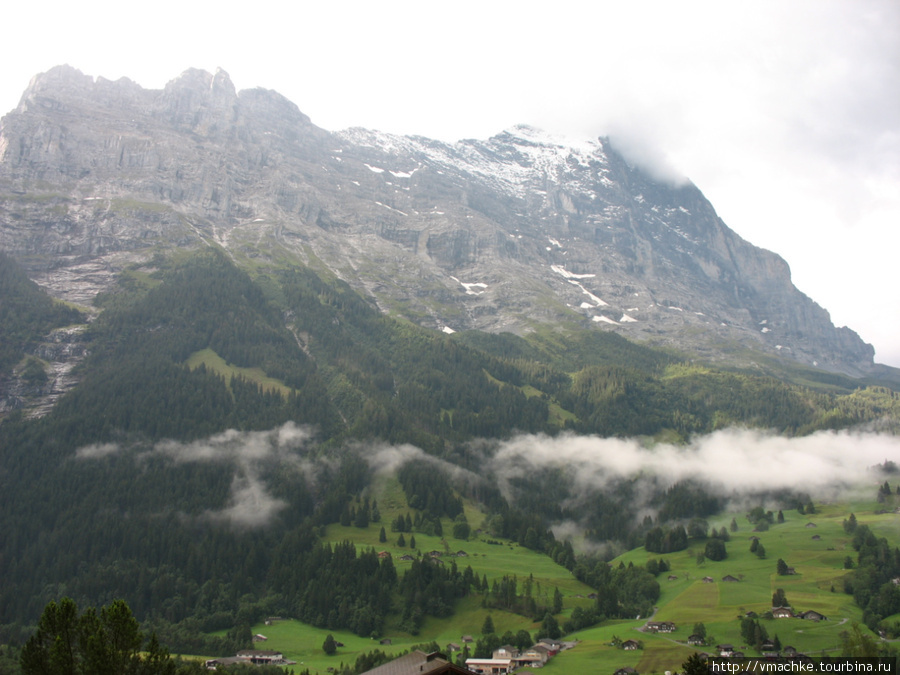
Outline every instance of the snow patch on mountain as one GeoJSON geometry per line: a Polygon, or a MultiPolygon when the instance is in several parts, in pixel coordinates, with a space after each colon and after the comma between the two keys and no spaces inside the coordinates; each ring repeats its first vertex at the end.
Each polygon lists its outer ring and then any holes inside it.
{"type": "MultiPolygon", "coordinates": [[[[592,186],[577,179],[586,171],[605,186],[610,187],[615,183],[608,178],[608,159],[599,140],[581,140],[552,135],[530,126],[520,125],[511,128],[487,140],[464,140],[451,144],[416,136],[401,136],[358,128],[347,129],[336,134],[344,139],[359,146],[376,148],[396,156],[414,157],[423,165],[430,165],[440,173],[447,168],[459,173],[475,175],[505,193],[524,198],[541,193],[536,187],[551,182],[555,184],[567,183],[567,189],[591,199],[597,199],[592,186]]],[[[366,164],[370,170],[378,172],[376,167],[366,164]]]]}
{"type": "Polygon", "coordinates": [[[458,278],[451,276],[452,279],[458,283],[464,288],[467,295],[480,295],[484,293],[488,287],[486,283],[480,282],[468,283],[460,281],[458,278]]]}

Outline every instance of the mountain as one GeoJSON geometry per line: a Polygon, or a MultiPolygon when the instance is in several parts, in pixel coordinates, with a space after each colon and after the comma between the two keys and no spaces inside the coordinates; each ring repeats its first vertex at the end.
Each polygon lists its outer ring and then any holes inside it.
{"type": "MultiPolygon", "coordinates": [[[[856,437],[813,433],[844,429],[879,431],[876,460],[900,427],[900,394],[884,385],[869,348],[791,286],[783,260],[743,242],[725,227],[695,186],[660,184],[631,166],[603,139],[573,148],[523,126],[488,139],[450,144],[356,130],[333,134],[317,128],[290,102],[269,91],[236,92],[225,74],[188,71],[161,91],[93,79],[64,66],[36,78],[0,130],[0,579],[0,641],[22,644],[48,602],[70,595],[82,608],[121,598],[162,642],[183,653],[216,655],[251,645],[250,626],[271,616],[289,616],[320,629],[370,637],[412,635],[466,603],[492,612],[525,611],[515,624],[524,628],[565,606],[583,627],[607,617],[646,615],[660,590],[643,566],[614,571],[604,560],[579,561],[564,531],[614,552],[654,541],[673,551],[687,519],[711,517],[736,493],[717,468],[748,482],[735,450],[763,473],[752,499],[812,511],[811,474],[742,445],[766,434],[836,439],[851,466],[869,455],[846,451],[856,437]],[[448,537],[466,541],[475,528],[471,565],[378,556],[376,549],[450,551],[448,537]],[[576,582],[570,572],[599,592],[596,604],[543,591],[576,582]],[[695,438],[712,436],[715,458],[696,452],[695,438]],[[534,569],[537,595],[526,590],[538,556],[554,571],[534,569]],[[508,566],[514,548],[530,557],[508,566]]],[[[895,610],[879,606],[870,623],[895,610]]]]}
{"type": "Polygon", "coordinates": [[[59,298],[86,304],[112,286],[118,272],[156,256],[212,246],[224,249],[237,264],[256,273],[305,265],[342,279],[385,311],[444,333],[469,329],[526,335],[547,327],[613,332],[652,346],[670,347],[708,361],[746,366],[768,356],[857,377],[877,373],[873,348],[848,329],[834,327],[827,312],[793,286],[785,260],[743,240],[724,224],[695,185],[663,183],[627,163],[607,138],[572,145],[529,127],[516,127],[486,139],[449,143],[356,129],[333,133],[318,128],[291,102],[275,92],[256,88],[237,92],[226,73],[188,70],[159,90],[146,90],[126,78],[113,82],[62,65],[32,79],[19,104],[0,124],[0,249],[12,255],[35,281],[59,298]]]}

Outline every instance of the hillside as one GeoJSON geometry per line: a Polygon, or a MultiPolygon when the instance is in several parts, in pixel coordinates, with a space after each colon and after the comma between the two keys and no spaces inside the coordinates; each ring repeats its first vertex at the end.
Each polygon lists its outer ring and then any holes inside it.
{"type": "MultiPolygon", "coordinates": [[[[97,303],[103,310],[82,333],[88,354],[73,372],[79,383],[42,418],[13,413],[0,424],[0,515],[4,536],[0,556],[4,636],[19,638],[47,602],[65,592],[84,606],[120,596],[176,650],[207,654],[222,647],[201,634],[282,613],[316,623],[318,602],[335,598],[307,596],[308,584],[344,588],[354,599],[345,616],[321,615],[324,626],[370,634],[447,617],[467,594],[452,577],[441,582],[448,593],[437,611],[403,604],[401,566],[386,568],[383,587],[360,587],[358,574],[382,565],[370,554],[339,547],[383,471],[405,481],[405,496],[384,504],[383,525],[406,498],[417,537],[441,550],[430,536],[441,519],[446,539],[462,496],[473,509],[471,527],[484,527],[487,535],[559,561],[556,584],[570,592],[578,585],[562,580],[575,563],[571,547],[552,530],[577,520],[587,541],[605,541],[618,548],[634,547],[654,524],[641,523],[638,514],[651,507],[663,525],[721,510],[723,498],[702,483],[639,483],[626,473],[610,482],[590,466],[582,475],[596,475],[596,490],[584,495],[577,463],[541,465],[528,446],[565,447],[574,431],[613,437],[623,457],[632,433],[672,440],[738,423],[795,434],[864,424],[896,429],[898,395],[885,388],[851,389],[852,380],[833,380],[813,391],[764,376],[702,367],[604,333],[542,333],[530,339],[482,333],[439,334],[384,315],[343,283],[303,269],[253,279],[221,253],[214,250],[134,267],[97,303]],[[323,557],[340,555],[348,567],[340,581],[319,578],[323,557]],[[332,553],[322,552],[321,541],[335,542],[332,553]]],[[[808,499],[787,488],[779,500],[808,499]]],[[[378,533],[369,523],[363,545],[378,533]]],[[[506,572],[519,570],[518,562],[503,563],[506,572]]],[[[660,459],[674,446],[659,446],[660,459]]]]}
{"type": "MultiPolygon", "coordinates": [[[[721,562],[696,559],[709,539],[695,538],[687,549],[662,557],[671,568],[656,575],[660,590],[652,616],[604,621],[602,625],[576,631],[564,637],[576,646],[557,655],[544,666],[547,672],[612,672],[630,666],[642,674],[675,669],[693,652],[717,653],[715,646],[728,643],[752,657],[765,652],[741,633],[749,612],[767,633],[759,642],[777,639],[782,648],[813,656],[842,654],[845,635],[864,620],[864,612],[844,590],[853,570],[844,569],[846,559],[858,560],[852,534],[846,532],[844,523],[852,510],[859,523],[896,543],[895,514],[882,513],[883,503],[873,501],[825,504],[813,514],[786,511],[784,521],[763,532],[755,532],[745,513],[725,512],[710,520],[711,528],[728,527],[733,518],[737,525],[726,544],[729,556],[721,562]],[[826,619],[771,618],[772,595],[780,588],[797,614],[813,609],[826,619]],[[778,558],[791,562],[796,573],[780,577],[776,572],[778,558]],[[687,644],[697,624],[703,624],[706,644],[687,644]],[[649,621],[674,623],[672,633],[646,630],[649,621]],[[762,558],[751,552],[752,537],[758,537],[767,551],[762,558]],[[637,640],[643,645],[635,651],[621,649],[622,641],[637,640]],[[732,574],[736,581],[722,580],[732,574]]],[[[463,646],[462,635],[470,635],[480,642],[486,638],[480,628],[489,614],[499,635],[526,630],[533,637],[540,629],[540,622],[494,608],[486,608],[477,596],[460,600],[452,617],[425,621],[418,635],[409,635],[395,625],[387,627],[390,645],[382,645],[348,632],[311,627],[289,619],[253,625],[252,631],[266,636],[265,648],[279,651],[311,671],[321,673],[376,650],[394,655],[416,645],[433,642],[447,653],[449,644],[463,646]],[[321,647],[328,633],[343,644],[334,655],[326,655],[321,647]]],[[[514,543],[503,541],[489,545],[481,536],[469,541],[447,540],[454,553],[463,548],[468,557],[457,561],[492,579],[515,573],[521,582],[531,575],[546,594],[557,588],[562,592],[563,609],[558,618],[562,626],[575,608],[589,609],[591,588],[573,580],[566,570],[514,543]]],[[[441,548],[440,539],[417,535],[418,552],[396,546],[396,532],[384,543],[379,542],[374,528],[328,527],[327,539],[334,543],[346,540],[392,553],[400,571],[411,564],[398,559],[403,555],[441,548]]],[[[375,492],[390,517],[405,510],[405,503],[397,502],[397,484],[381,481],[375,492]]],[[[659,558],[640,547],[612,560],[610,564],[643,567],[659,558]]],[[[471,509],[466,510],[470,521],[477,522],[471,509]]]]}

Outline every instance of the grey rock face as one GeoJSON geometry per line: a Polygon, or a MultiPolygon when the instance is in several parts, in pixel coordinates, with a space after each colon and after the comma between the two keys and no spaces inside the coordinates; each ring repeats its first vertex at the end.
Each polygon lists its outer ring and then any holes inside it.
{"type": "Polygon", "coordinates": [[[86,346],[82,340],[82,336],[85,326],[74,326],[53,330],[36,348],[32,354],[43,362],[46,378],[41,381],[28,381],[21,372],[14,372],[13,377],[6,379],[0,378],[0,416],[14,410],[22,409],[28,417],[37,417],[46,414],[61,396],[77,384],[77,379],[72,373],[75,366],[87,356],[86,346]]]}
{"type": "Polygon", "coordinates": [[[423,325],[448,331],[470,328],[524,332],[546,322],[615,331],[638,340],[675,347],[703,357],[737,359],[746,346],[854,375],[872,369],[874,350],[849,329],[834,327],[827,312],[793,287],[786,261],[741,239],[724,224],[695,185],[663,185],[629,166],[604,139],[572,146],[527,127],[517,127],[490,138],[452,144],[357,129],[332,134],[316,127],[295,105],[275,92],[258,89],[236,92],[226,73],[188,70],[160,91],[143,90],[131,81],[94,80],[69,67],[59,67],[33,79],[18,108],[4,118],[0,127],[0,246],[26,266],[33,278],[59,296],[84,302],[108,285],[121,267],[159,251],[208,245],[224,246],[236,259],[276,265],[314,261],[376,299],[383,309],[401,312],[423,325]]]}

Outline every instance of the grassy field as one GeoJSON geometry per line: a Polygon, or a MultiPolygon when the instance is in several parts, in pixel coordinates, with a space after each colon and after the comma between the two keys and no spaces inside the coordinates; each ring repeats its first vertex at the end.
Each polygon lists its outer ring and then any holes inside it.
{"type": "MultiPolygon", "coordinates": [[[[546,673],[611,673],[628,665],[645,674],[676,670],[693,651],[712,651],[713,647],[695,648],[685,644],[696,622],[704,622],[711,644],[730,643],[755,656],[755,649],[743,646],[739,618],[751,610],[761,614],[771,608],[772,593],[781,587],[795,611],[814,609],[829,618],[821,623],[798,619],[761,619],[771,639],[777,635],[782,644],[815,656],[839,647],[841,633],[861,621],[861,611],[843,591],[843,561],[847,555],[856,558],[841,524],[852,510],[860,522],[895,544],[900,540],[900,518],[894,514],[875,514],[880,506],[874,502],[856,502],[851,505],[825,504],[813,515],[785,512],[785,523],[772,525],[769,531],[754,533],[743,513],[727,513],[709,521],[718,530],[735,518],[739,526],[727,544],[728,556],[724,561],[696,561],[706,543],[693,541],[687,550],[662,556],[637,548],[612,561],[644,566],[649,558],[665,558],[672,568],[658,577],[661,589],[654,620],[675,622],[675,633],[655,634],[642,632],[647,616],[627,621],[611,621],[566,637],[578,645],[560,654],[544,667],[546,673]],[[614,638],[641,640],[644,649],[627,652],[610,645],[614,638]],[[763,560],[750,552],[751,536],[758,536],[767,551],[763,560]],[[777,576],[775,564],[780,557],[797,570],[795,575],[777,576]],[[737,582],[722,581],[727,574],[739,578],[737,582]],[[713,577],[713,583],[704,582],[703,577],[713,577]]],[[[397,545],[398,533],[389,532],[391,520],[410,511],[399,483],[393,478],[381,478],[369,496],[377,500],[382,520],[363,528],[329,525],[324,536],[325,542],[354,541],[357,546],[391,552],[400,575],[408,563],[397,560],[405,553],[464,550],[467,557],[453,558],[461,568],[470,564],[475,572],[491,580],[514,573],[520,580],[533,575],[536,591],[550,598],[557,587],[565,599],[560,621],[577,605],[590,606],[590,589],[548,558],[510,542],[489,545],[487,537],[476,533],[467,541],[416,534],[416,551],[397,545]],[[380,527],[387,529],[387,543],[378,543],[380,527]]],[[[253,630],[270,638],[259,647],[281,651],[301,668],[324,674],[328,668],[353,663],[358,655],[378,648],[394,655],[420,643],[435,641],[443,648],[467,634],[477,637],[488,610],[481,607],[480,595],[461,600],[454,615],[445,619],[427,619],[419,636],[405,634],[389,621],[383,634],[393,642],[389,647],[344,631],[331,632],[344,645],[330,658],[321,649],[328,632],[290,620],[254,626],[253,630]]],[[[490,609],[497,633],[524,629],[533,633],[539,625],[522,616],[490,609]]],[[[472,504],[465,504],[466,515],[475,533],[484,517],[472,504]]],[[[453,528],[449,520],[442,522],[446,534],[453,528]]]]}
{"type": "Polygon", "coordinates": [[[265,391],[276,391],[286,398],[292,390],[279,380],[269,377],[261,368],[248,368],[240,367],[229,364],[212,349],[206,348],[190,355],[185,364],[193,370],[203,364],[207,369],[224,377],[227,384],[232,376],[239,376],[257,384],[265,391]]]}

